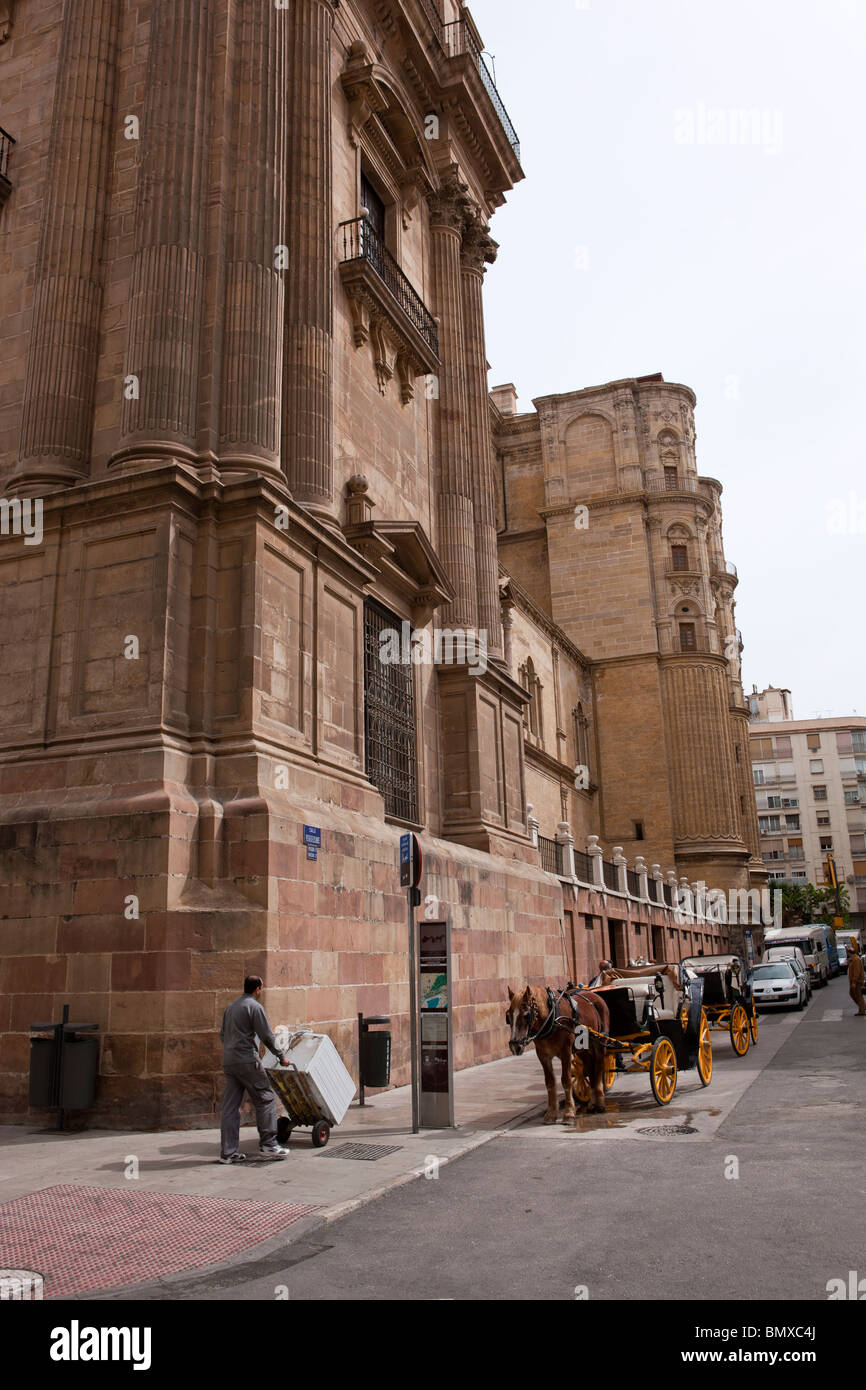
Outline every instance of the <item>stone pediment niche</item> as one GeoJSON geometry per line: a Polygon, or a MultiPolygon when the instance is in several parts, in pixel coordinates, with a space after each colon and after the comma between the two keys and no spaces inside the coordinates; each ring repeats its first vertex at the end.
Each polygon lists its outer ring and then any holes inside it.
{"type": "Polygon", "coordinates": [[[376,505],[370,497],[368,480],[362,474],[352,476],[347,485],[346,520],[343,530],[346,538],[378,571],[383,581],[407,599],[418,624],[424,626],[436,608],[454,601],[455,591],[421,523],[402,519],[374,520],[373,515],[376,505]]]}
{"type": "Polygon", "coordinates": [[[666,533],[669,541],[688,540],[693,538],[691,530],[684,523],[674,523],[668,529],[666,533]]]}

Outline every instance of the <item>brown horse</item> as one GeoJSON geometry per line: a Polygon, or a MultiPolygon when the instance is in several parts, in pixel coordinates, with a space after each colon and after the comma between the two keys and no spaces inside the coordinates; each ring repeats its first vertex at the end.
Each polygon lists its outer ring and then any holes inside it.
{"type": "Polygon", "coordinates": [[[508,1046],[513,1055],[520,1056],[529,1043],[534,1042],[543,1069],[548,1099],[548,1107],[543,1118],[544,1124],[554,1124],[558,1119],[557,1088],[553,1063],[559,1059],[562,1085],[565,1096],[564,1123],[574,1119],[576,1113],[574,1095],[581,1072],[589,1081],[590,1099],[586,1107],[589,1113],[602,1112],[606,1109],[604,1095],[604,1047],[591,1033],[589,1049],[575,1053],[573,1049],[573,1027],[581,1024],[606,1035],[609,1030],[609,1012],[603,999],[589,992],[568,992],[576,1007],[576,1016],[564,994],[557,997],[553,1018],[547,989],[526,985],[516,991],[507,988],[510,1002],[506,1017],[511,1033],[508,1046]]]}

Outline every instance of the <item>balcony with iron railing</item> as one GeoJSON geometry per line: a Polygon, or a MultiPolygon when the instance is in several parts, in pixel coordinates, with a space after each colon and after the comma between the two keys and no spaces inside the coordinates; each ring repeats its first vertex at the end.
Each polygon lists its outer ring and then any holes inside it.
{"type": "Polygon", "coordinates": [[[6,131],[0,127],[0,208],[4,205],[10,195],[12,187],[8,174],[9,162],[12,148],[17,141],[6,131]]]}
{"type": "Polygon", "coordinates": [[[559,876],[564,876],[564,865],[563,846],[555,840],[538,835],[538,847],[540,852],[542,868],[547,872],[559,876]]]}
{"type": "Polygon", "coordinates": [[[372,337],[380,381],[385,382],[392,369],[382,348],[382,335],[374,326],[384,320],[396,345],[396,364],[400,374],[404,404],[412,398],[414,377],[437,372],[439,365],[439,340],[436,320],[368,220],[365,216],[341,223],[338,229],[338,250],[340,275],[351,304],[355,346],[360,347],[372,337]]]}
{"type": "Polygon", "coordinates": [[[520,143],[515,129],[496,86],[493,76],[483,55],[482,47],[477,38],[477,32],[470,18],[464,18],[448,23],[444,22],[437,0],[420,0],[440,49],[450,60],[468,56],[481,81],[498,119],[500,125],[518,161],[520,157],[520,143]]]}

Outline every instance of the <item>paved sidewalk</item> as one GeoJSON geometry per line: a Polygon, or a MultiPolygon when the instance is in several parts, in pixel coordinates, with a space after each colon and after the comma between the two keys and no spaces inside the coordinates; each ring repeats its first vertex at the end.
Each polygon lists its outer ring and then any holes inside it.
{"type": "MultiPolygon", "coordinates": [[[[432,1156],[443,1163],[467,1153],[507,1126],[546,1107],[542,1071],[532,1051],[520,1058],[509,1058],[458,1072],[455,1077],[455,1129],[411,1133],[411,1104],[408,1086],[376,1094],[363,1110],[356,1100],[324,1149],[313,1149],[309,1130],[294,1130],[289,1146],[291,1156],[283,1162],[253,1161],[237,1166],[218,1165],[219,1129],[135,1133],[98,1130],[62,1134],[13,1126],[0,1126],[0,1204],[57,1183],[76,1183],[143,1190],[189,1195],[288,1201],[318,1206],[336,1215],[421,1172],[432,1156]],[[348,1142],[395,1147],[396,1151],[374,1161],[344,1161],[335,1155],[348,1142]],[[136,1161],[138,1178],[128,1177],[136,1161]]],[[[251,1160],[258,1160],[258,1137],[254,1126],[242,1128],[240,1146],[251,1160]]]]}

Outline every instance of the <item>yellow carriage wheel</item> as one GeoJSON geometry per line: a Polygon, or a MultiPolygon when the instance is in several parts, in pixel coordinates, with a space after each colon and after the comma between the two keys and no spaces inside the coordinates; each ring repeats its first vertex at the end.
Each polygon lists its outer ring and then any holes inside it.
{"type": "Polygon", "coordinates": [[[573,1063],[572,1088],[574,1099],[582,1105],[588,1104],[591,1098],[591,1088],[580,1059],[575,1057],[573,1063]]]}
{"type": "Polygon", "coordinates": [[[697,1068],[702,1085],[709,1086],[712,1077],[713,1061],[710,1028],[706,1013],[702,1009],[699,1037],[697,1068]]]}
{"type": "Polygon", "coordinates": [[[756,1005],[753,999],[749,1026],[752,1046],[756,1045],[758,1038],[758,1022],[756,1005]]]}
{"type": "Polygon", "coordinates": [[[738,1003],[732,1008],[730,1027],[730,1038],[733,1049],[738,1056],[745,1056],[750,1046],[750,1029],[749,1018],[743,1005],[738,1003]]]}
{"type": "Polygon", "coordinates": [[[613,1087],[616,1076],[616,1056],[612,1053],[606,1053],[604,1060],[604,1070],[603,1081],[605,1094],[613,1087]]]}
{"type": "Polygon", "coordinates": [[[653,1046],[650,1068],[650,1080],[654,1098],[660,1106],[668,1105],[673,1098],[676,1090],[678,1073],[675,1050],[669,1038],[663,1036],[657,1038],[653,1046]]]}

